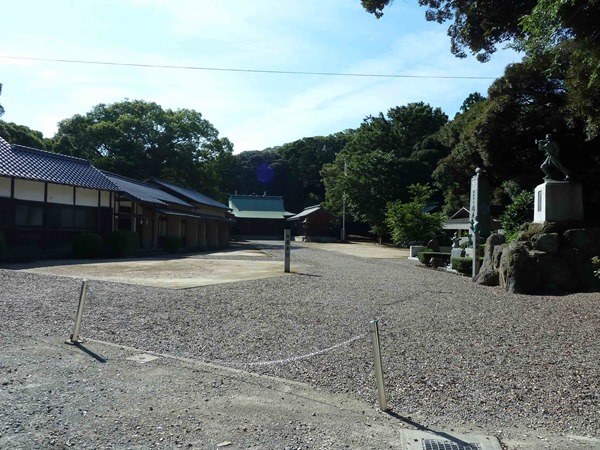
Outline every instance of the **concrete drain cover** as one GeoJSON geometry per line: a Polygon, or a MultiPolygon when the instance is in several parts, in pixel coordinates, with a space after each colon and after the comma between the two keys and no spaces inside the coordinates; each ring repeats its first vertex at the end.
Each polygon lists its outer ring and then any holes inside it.
{"type": "Polygon", "coordinates": [[[141,363],[145,363],[158,359],[158,358],[159,357],[148,354],[139,354],[127,358],[125,359],[141,363]]]}
{"type": "Polygon", "coordinates": [[[454,433],[413,430],[405,430],[403,433],[403,450],[503,450],[495,437],[454,433]]]}

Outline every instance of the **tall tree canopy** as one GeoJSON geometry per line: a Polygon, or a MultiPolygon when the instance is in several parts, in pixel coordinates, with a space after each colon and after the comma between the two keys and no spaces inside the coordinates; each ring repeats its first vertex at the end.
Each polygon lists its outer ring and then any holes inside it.
{"type": "MultiPolygon", "coordinates": [[[[4,109],[2,105],[0,103],[0,118],[4,113],[4,109]]],[[[2,92],[2,83],[0,83],[0,96],[2,92]]]]}
{"type": "Polygon", "coordinates": [[[386,205],[394,200],[408,201],[407,186],[416,183],[428,183],[431,179],[431,174],[444,149],[426,138],[439,130],[447,121],[447,116],[439,109],[420,102],[390,109],[387,113],[367,117],[353,135],[333,163],[324,165],[322,173],[326,189],[326,205],[333,211],[340,213],[344,197],[348,213],[356,220],[369,223],[375,233],[381,236],[386,231],[385,218],[386,205]]]}
{"type": "Polygon", "coordinates": [[[45,150],[47,149],[47,140],[45,140],[42,133],[23,125],[19,125],[11,122],[0,121],[0,137],[11,143],[34,148],[45,150]]]}
{"type": "Polygon", "coordinates": [[[223,178],[221,190],[225,192],[243,194],[257,194],[280,195],[284,196],[286,208],[291,211],[300,211],[305,207],[323,202],[325,197],[325,188],[321,179],[320,172],[323,165],[332,162],[339,151],[343,148],[352,132],[346,131],[327,136],[308,137],[276,147],[266,149],[262,151],[248,151],[233,155],[233,161],[223,178]]]}
{"type": "MultiPolygon", "coordinates": [[[[472,52],[481,61],[487,61],[492,53],[496,51],[496,45],[511,40],[520,48],[531,52],[554,47],[560,40],[573,39],[583,47],[600,48],[597,31],[600,20],[600,0],[519,0],[515,1],[497,0],[418,0],[418,4],[427,8],[425,15],[427,20],[442,23],[450,21],[448,33],[451,39],[451,52],[459,57],[466,57],[466,51],[472,52]]],[[[394,0],[360,0],[367,11],[381,17],[385,8],[391,4],[394,0]]]]}
{"type": "Polygon", "coordinates": [[[199,112],[188,109],[164,109],[156,103],[139,100],[128,100],[107,105],[99,104],[85,115],[78,114],[59,123],[58,131],[53,140],[53,150],[91,160],[97,167],[139,179],[155,176],[194,188],[211,195],[223,198],[216,189],[220,179],[222,167],[231,155],[233,147],[227,138],[219,138],[218,131],[199,112]]]}

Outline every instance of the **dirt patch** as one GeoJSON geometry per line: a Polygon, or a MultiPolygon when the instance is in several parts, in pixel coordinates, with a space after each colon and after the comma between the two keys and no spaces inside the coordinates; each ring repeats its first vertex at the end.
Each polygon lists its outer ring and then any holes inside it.
{"type": "Polygon", "coordinates": [[[364,258],[393,259],[403,259],[408,257],[410,252],[409,249],[396,247],[388,245],[382,245],[365,242],[353,242],[349,243],[303,243],[302,245],[310,246],[318,249],[337,252],[364,258]]]}
{"type": "Polygon", "coordinates": [[[282,261],[237,260],[181,258],[173,259],[117,261],[73,264],[56,262],[52,265],[47,264],[43,267],[16,267],[27,272],[56,275],[65,277],[78,278],[175,289],[181,289],[216,284],[267,278],[285,275],[282,261]]]}

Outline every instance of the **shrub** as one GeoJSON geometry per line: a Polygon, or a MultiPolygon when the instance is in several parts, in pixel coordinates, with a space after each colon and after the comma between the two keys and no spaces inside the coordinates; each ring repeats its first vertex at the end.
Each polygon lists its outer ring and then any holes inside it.
{"type": "Polygon", "coordinates": [[[425,251],[417,254],[417,257],[421,263],[427,266],[432,266],[432,259],[441,260],[442,264],[448,265],[450,261],[451,255],[450,253],[441,252],[425,251]]]}
{"type": "Polygon", "coordinates": [[[132,256],[139,247],[139,237],[137,233],[129,230],[119,230],[113,232],[110,237],[110,243],[113,254],[118,257],[123,257],[132,256]]]}
{"type": "MultiPolygon", "coordinates": [[[[451,268],[456,271],[463,274],[468,275],[472,275],[472,257],[456,257],[451,259],[451,268]]],[[[480,258],[480,267],[482,262],[482,258],[480,258]]]]}
{"type": "Polygon", "coordinates": [[[600,257],[596,256],[591,259],[593,273],[595,278],[596,278],[596,285],[599,289],[600,287],[600,257]]]}
{"type": "Polygon", "coordinates": [[[166,236],[163,241],[163,245],[162,245],[164,250],[169,253],[177,253],[181,247],[182,246],[182,242],[181,238],[170,236],[166,236]]]}
{"type": "Polygon", "coordinates": [[[88,232],[90,233],[83,233],[75,236],[72,242],[72,250],[75,258],[95,258],[102,255],[104,247],[104,243],[102,237],[96,233],[88,232]]]}
{"type": "Polygon", "coordinates": [[[512,198],[512,203],[508,206],[500,218],[508,243],[509,242],[515,239],[521,226],[525,223],[531,222],[533,216],[534,204],[534,194],[528,191],[524,191],[512,198]]]}

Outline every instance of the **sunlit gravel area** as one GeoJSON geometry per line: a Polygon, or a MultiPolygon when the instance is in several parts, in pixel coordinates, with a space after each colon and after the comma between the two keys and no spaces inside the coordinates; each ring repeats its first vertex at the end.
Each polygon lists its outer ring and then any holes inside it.
{"type": "MultiPolygon", "coordinates": [[[[292,251],[292,275],[179,290],[90,281],[91,293],[85,312],[81,333],[87,337],[305,382],[336,392],[343,392],[374,405],[376,401],[369,324],[376,317],[379,321],[386,384],[392,410],[428,418],[428,427],[441,423],[476,424],[498,431],[516,426],[598,437],[600,424],[600,294],[592,293],[552,296],[509,295],[498,288],[480,287],[465,277],[424,268],[404,259],[367,259],[319,249],[316,245],[295,244],[292,251]]],[[[74,279],[0,269],[0,337],[4,340],[27,336],[71,335],[81,283],[74,279]]],[[[256,243],[272,260],[284,259],[281,243],[256,243]]]]}

